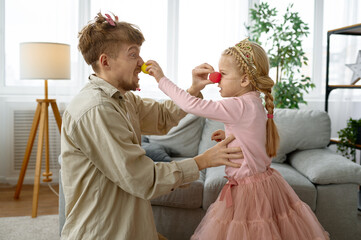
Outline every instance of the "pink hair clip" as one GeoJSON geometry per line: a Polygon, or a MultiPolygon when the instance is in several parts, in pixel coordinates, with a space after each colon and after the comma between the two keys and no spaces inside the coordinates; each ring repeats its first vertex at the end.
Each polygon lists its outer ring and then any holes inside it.
{"type": "MultiPolygon", "coordinates": [[[[106,20],[111,26],[115,26],[115,24],[113,20],[109,14],[105,14],[106,18],[107,16],[106,20]]],[[[117,16],[115,18],[117,21],[117,16]]]]}
{"type": "Polygon", "coordinates": [[[267,114],[267,118],[272,119],[273,119],[273,114],[267,114]]]}

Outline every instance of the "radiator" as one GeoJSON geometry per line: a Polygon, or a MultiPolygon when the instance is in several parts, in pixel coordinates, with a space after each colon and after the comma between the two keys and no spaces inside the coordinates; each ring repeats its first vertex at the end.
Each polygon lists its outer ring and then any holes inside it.
{"type": "MultiPolygon", "coordinates": [[[[26,148],[31,128],[35,112],[35,110],[14,110],[13,115],[13,158],[13,171],[20,172],[26,148]]],[[[60,134],[54,117],[51,108],[49,107],[49,111],[48,117],[49,121],[49,163],[50,169],[53,173],[58,171],[60,167],[58,163],[58,157],[60,153],[60,134]]],[[[33,146],[27,169],[31,171],[35,169],[37,150],[38,141],[39,125],[36,136],[33,146]]],[[[45,168],[45,145],[43,142],[42,167],[42,173],[45,168]]],[[[45,141],[45,135],[44,138],[45,141]]]]}

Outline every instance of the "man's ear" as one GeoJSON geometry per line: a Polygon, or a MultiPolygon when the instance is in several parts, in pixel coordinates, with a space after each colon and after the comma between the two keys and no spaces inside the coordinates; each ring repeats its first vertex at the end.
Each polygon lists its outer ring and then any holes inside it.
{"type": "Polygon", "coordinates": [[[242,87],[246,87],[249,86],[250,82],[249,78],[248,78],[247,74],[244,74],[241,79],[241,85],[242,87]]]}
{"type": "Polygon", "coordinates": [[[109,57],[105,54],[104,53],[100,55],[99,59],[99,63],[101,68],[106,68],[110,67],[109,62],[109,57]]]}

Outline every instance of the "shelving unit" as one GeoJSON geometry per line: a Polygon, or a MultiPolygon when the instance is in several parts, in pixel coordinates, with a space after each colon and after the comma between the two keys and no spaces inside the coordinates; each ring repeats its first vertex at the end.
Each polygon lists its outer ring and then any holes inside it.
{"type": "MultiPolygon", "coordinates": [[[[325,111],[328,112],[328,99],[330,94],[332,90],[337,89],[361,89],[361,85],[329,85],[329,73],[330,51],[330,39],[331,35],[335,34],[342,35],[352,35],[357,36],[357,35],[361,36],[361,24],[357,24],[349,26],[333,30],[328,31],[327,34],[327,46],[326,67],[326,84],[325,105],[325,111]]],[[[358,214],[361,215],[361,186],[359,186],[358,199],[358,214]]],[[[339,143],[339,140],[335,138],[331,138],[333,139],[330,139],[330,144],[335,144],[339,143]]],[[[361,145],[357,144],[355,146],[356,149],[361,149],[361,145]]]]}
{"type": "MultiPolygon", "coordinates": [[[[326,67],[326,84],[325,105],[325,111],[328,112],[328,99],[331,91],[335,89],[361,89],[361,85],[329,85],[329,73],[330,51],[330,39],[331,35],[335,34],[342,35],[348,35],[361,36],[361,23],[333,30],[328,31],[327,36],[327,46],[326,67]]],[[[330,144],[333,144],[338,143],[338,139],[331,139],[330,144]]],[[[356,149],[361,149],[361,145],[355,145],[356,149]]]]}
{"type": "MultiPolygon", "coordinates": [[[[337,89],[361,89],[361,85],[329,85],[329,73],[330,51],[330,39],[331,35],[335,34],[342,35],[348,35],[361,36],[361,23],[333,30],[328,31],[327,36],[327,46],[326,67],[326,84],[325,105],[325,111],[328,112],[328,99],[330,94],[332,90],[337,89]]],[[[337,144],[338,140],[334,138],[330,140],[330,144],[337,144]]],[[[356,149],[361,149],[361,145],[355,145],[356,149]]]]}
{"type": "MultiPolygon", "coordinates": [[[[340,142],[339,139],[340,138],[331,138],[330,141],[330,143],[336,144],[340,142]]],[[[357,149],[361,149],[361,145],[360,144],[356,144],[355,146],[357,149]]]]}
{"type": "Polygon", "coordinates": [[[331,35],[335,34],[342,35],[356,35],[354,36],[360,35],[361,37],[361,24],[357,24],[349,26],[333,30],[328,31],[327,34],[327,46],[326,67],[326,84],[325,105],[325,110],[327,113],[328,109],[328,99],[331,91],[335,89],[361,89],[361,85],[329,85],[329,72],[330,52],[330,39],[331,35]]]}

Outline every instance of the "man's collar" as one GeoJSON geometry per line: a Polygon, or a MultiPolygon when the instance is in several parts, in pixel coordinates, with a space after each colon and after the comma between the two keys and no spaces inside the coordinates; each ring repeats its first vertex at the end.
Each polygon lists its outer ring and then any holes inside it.
{"type": "Polygon", "coordinates": [[[103,79],[96,76],[97,75],[91,74],[89,77],[90,83],[93,84],[94,84],[104,91],[104,93],[105,93],[111,98],[113,97],[117,99],[123,99],[123,97],[119,90],[103,79]]]}

